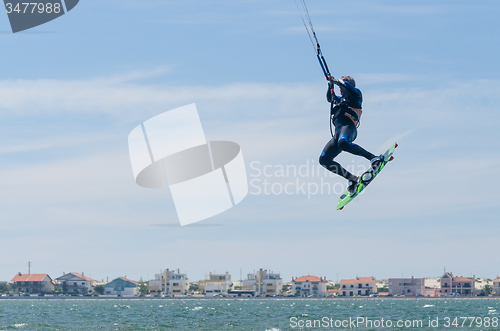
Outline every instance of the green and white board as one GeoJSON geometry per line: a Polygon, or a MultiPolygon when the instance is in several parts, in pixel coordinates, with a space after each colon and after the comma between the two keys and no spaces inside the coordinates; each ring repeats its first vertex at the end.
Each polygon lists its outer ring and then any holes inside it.
{"type": "Polygon", "coordinates": [[[395,142],[383,155],[383,159],[384,159],[377,172],[375,174],[371,171],[366,172],[362,175],[361,182],[358,186],[356,192],[352,195],[350,195],[348,189],[343,193],[340,198],[337,206],[337,210],[342,210],[347,204],[358,196],[376,177],[385,167],[388,162],[393,160],[393,155],[395,148],[399,146],[395,142]]]}

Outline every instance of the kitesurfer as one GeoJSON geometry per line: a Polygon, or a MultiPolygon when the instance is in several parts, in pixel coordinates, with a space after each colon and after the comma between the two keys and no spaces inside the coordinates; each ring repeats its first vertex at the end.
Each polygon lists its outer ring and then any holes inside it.
{"type": "Polygon", "coordinates": [[[349,172],[333,159],[343,151],[363,157],[370,161],[373,172],[377,171],[383,159],[383,156],[377,156],[369,152],[360,146],[353,143],[357,136],[357,130],[362,112],[362,93],[356,86],[354,78],[350,76],[345,76],[340,79],[336,79],[329,75],[327,78],[329,82],[328,86],[327,99],[331,106],[330,110],[331,116],[331,120],[335,128],[335,131],[331,140],[325,146],[319,158],[319,163],[328,170],[343,177],[349,181],[348,186],[348,190],[351,195],[355,192],[359,184],[359,177],[349,172]],[[334,88],[336,84],[340,89],[341,97],[335,95],[334,88]]]}

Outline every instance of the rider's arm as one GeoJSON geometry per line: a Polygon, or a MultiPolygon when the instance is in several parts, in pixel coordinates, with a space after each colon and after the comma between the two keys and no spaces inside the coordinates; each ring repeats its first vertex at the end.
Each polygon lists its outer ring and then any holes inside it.
{"type": "Polygon", "coordinates": [[[328,84],[327,97],[327,101],[330,103],[334,102],[338,102],[339,101],[339,97],[336,96],[334,91],[333,86],[332,84],[328,84]]]}
{"type": "Polygon", "coordinates": [[[360,90],[355,87],[347,81],[345,81],[341,79],[331,79],[329,83],[334,84],[345,89],[350,93],[352,94],[359,95],[361,94],[360,90]]]}

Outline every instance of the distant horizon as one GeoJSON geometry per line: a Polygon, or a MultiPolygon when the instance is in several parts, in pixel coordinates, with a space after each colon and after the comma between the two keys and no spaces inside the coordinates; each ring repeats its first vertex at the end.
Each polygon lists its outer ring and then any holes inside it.
{"type": "MultiPolygon", "coordinates": [[[[376,280],[387,280],[390,278],[396,279],[400,279],[404,278],[409,279],[413,277],[416,278],[441,278],[441,276],[425,276],[419,277],[415,276],[403,277],[392,277],[378,278],[373,275],[364,275],[360,276],[356,276],[348,278],[331,279],[327,277],[326,280],[329,281],[340,282],[341,279],[354,279],[357,277],[375,277],[376,280]]],[[[136,281],[140,281],[140,279],[131,278],[124,275],[120,276],[109,277],[110,281],[111,280],[122,277],[136,281]]],[[[499,277],[498,275],[492,278],[488,277],[478,277],[476,274],[475,279],[485,279],[493,281],[499,277]]],[[[321,277],[318,275],[304,274],[300,276],[292,276],[295,278],[306,276],[314,276],[321,277]]],[[[97,281],[105,282],[103,280],[99,280],[92,277],[92,276],[85,273],[84,275],[97,281]]],[[[468,276],[453,274],[455,276],[460,277],[473,278],[473,276],[468,276]]],[[[233,279],[233,274],[229,273],[233,281],[239,281],[247,279],[233,279]]],[[[46,274],[50,276],[52,280],[58,277],[52,278],[49,273],[30,273],[33,274],[46,274]]],[[[190,282],[196,282],[189,277],[189,273],[186,273],[190,282]]],[[[144,282],[155,279],[151,278],[149,279],[143,279],[144,282]]],[[[5,282],[9,283],[11,281],[0,280],[0,282],[5,282]]],[[[75,273],[75,271],[71,272],[66,272],[64,274],[75,273]]],[[[208,278],[202,278],[197,279],[199,280],[210,279],[208,278]]],[[[286,280],[287,278],[282,277],[280,273],[281,279],[286,280]]],[[[290,277],[290,282],[292,281],[292,277],[290,277]]],[[[223,273],[215,273],[218,274],[225,274],[223,273]]],[[[186,272],[181,272],[182,274],[186,272]]],[[[77,272],[80,274],[82,272],[77,272]]],[[[61,276],[63,275],[61,272],[61,276]]]]}

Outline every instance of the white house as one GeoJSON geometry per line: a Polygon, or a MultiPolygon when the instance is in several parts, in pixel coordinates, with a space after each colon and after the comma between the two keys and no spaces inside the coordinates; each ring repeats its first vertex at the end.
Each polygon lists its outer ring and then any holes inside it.
{"type": "Polygon", "coordinates": [[[372,293],[377,293],[376,282],[375,277],[357,277],[354,279],[342,279],[340,282],[340,295],[345,296],[364,296],[368,295],[372,293]]]}
{"type": "Polygon", "coordinates": [[[297,294],[300,296],[314,296],[323,297],[327,296],[327,282],[326,278],[322,278],[308,275],[308,276],[299,277],[299,278],[292,279],[292,294],[297,294]]]}
{"type": "Polygon", "coordinates": [[[96,280],[90,278],[84,275],[83,271],[82,274],[76,273],[69,273],[67,274],[63,273],[63,275],[54,280],[58,281],[62,292],[76,292],[80,294],[87,294],[92,292],[94,284],[95,284],[96,280]]]}

